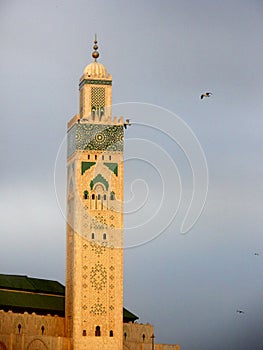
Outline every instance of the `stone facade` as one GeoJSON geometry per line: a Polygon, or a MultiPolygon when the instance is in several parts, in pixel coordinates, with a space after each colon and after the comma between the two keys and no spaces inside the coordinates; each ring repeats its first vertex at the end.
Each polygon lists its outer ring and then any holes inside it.
{"type": "Polygon", "coordinates": [[[37,315],[34,313],[30,314],[26,312],[22,314],[18,313],[13,313],[12,311],[6,312],[0,309],[0,350],[70,350],[70,339],[65,338],[65,319],[62,317],[46,315],[48,316],[37,315]]]}
{"type": "MultiPolygon", "coordinates": [[[[13,311],[5,312],[0,309],[0,350],[68,350],[72,349],[71,339],[66,337],[65,317],[47,315],[47,316],[38,315],[34,313],[30,314],[26,312],[22,314],[11,312],[13,311]]],[[[129,323],[123,323],[123,350],[180,350],[180,345],[156,344],[152,343],[152,336],[154,333],[154,327],[149,324],[129,323]]],[[[105,343],[105,337],[102,336],[100,341],[105,343]]]]}

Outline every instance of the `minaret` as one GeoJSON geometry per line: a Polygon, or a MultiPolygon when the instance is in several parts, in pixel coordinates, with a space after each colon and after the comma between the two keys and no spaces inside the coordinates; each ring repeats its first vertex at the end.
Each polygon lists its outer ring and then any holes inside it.
{"type": "Polygon", "coordinates": [[[123,189],[124,185],[123,162],[123,120],[111,116],[112,92],[112,78],[103,65],[96,61],[99,57],[97,41],[95,36],[92,56],[94,61],[85,68],[79,83],[80,99],[80,112],[68,124],[67,186],[67,260],[66,283],[66,318],[67,336],[72,339],[72,350],[81,350],[85,349],[92,350],[123,350],[123,189]]]}

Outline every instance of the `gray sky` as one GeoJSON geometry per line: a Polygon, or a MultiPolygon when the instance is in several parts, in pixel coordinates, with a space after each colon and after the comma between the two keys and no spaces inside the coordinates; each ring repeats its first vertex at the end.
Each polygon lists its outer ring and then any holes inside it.
{"type": "MultiPolygon", "coordinates": [[[[219,1],[80,1],[2,0],[0,4],[0,31],[1,47],[0,64],[1,138],[1,229],[0,264],[2,273],[19,274],[58,280],[65,283],[65,221],[56,200],[54,185],[54,168],[56,175],[56,187],[62,212],[65,205],[65,167],[62,148],[55,168],[55,162],[60,145],[65,135],[67,121],[78,112],[78,81],[86,65],[90,62],[94,33],[98,33],[100,60],[113,76],[113,103],[126,103],[117,107],[118,114],[129,115],[134,123],[126,134],[126,157],[134,158],[126,162],[126,198],[140,204],[146,194],[146,204],[139,213],[131,214],[131,202],[126,203],[126,235],[136,243],[142,237],[145,244],[125,250],[125,306],[140,316],[140,321],[154,324],[157,342],[180,343],[182,350],[263,349],[263,281],[262,190],[263,68],[263,5],[262,1],[223,0],[219,1]],[[205,153],[209,172],[209,190],[204,211],[195,225],[185,234],[180,234],[180,228],[191,198],[193,189],[191,167],[197,160],[196,145],[191,148],[189,164],[185,151],[193,139],[181,135],[182,120],[186,123],[199,141],[205,153]],[[147,242],[163,230],[154,223],[156,219],[164,224],[164,231],[157,239],[147,242]],[[180,187],[181,179],[181,204],[174,220],[167,226],[179,203],[180,187]],[[200,94],[205,91],[212,91],[214,96],[200,101],[200,94]],[[154,143],[152,152],[147,149],[147,140],[154,143]],[[160,212],[159,203],[167,212],[167,217],[160,212]],[[245,314],[235,313],[238,308],[244,310],[245,314]],[[169,131],[173,134],[173,140],[166,135],[169,131]],[[182,148],[176,143],[182,137],[182,148]],[[146,150],[139,161],[141,149],[146,150]],[[151,121],[159,130],[150,127],[151,121]],[[126,102],[137,102],[133,107],[126,102]],[[163,108],[177,115],[179,119],[163,108]],[[150,106],[141,103],[155,104],[150,106]]],[[[202,197],[204,178],[196,184],[195,193],[202,197]]],[[[200,170],[195,164],[194,173],[200,170]]]]}

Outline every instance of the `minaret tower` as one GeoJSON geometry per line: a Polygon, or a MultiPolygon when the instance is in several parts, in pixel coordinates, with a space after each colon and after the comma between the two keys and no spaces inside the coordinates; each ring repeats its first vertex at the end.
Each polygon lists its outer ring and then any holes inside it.
{"type": "Polygon", "coordinates": [[[123,162],[123,119],[113,118],[111,114],[112,94],[112,78],[103,65],[97,62],[99,55],[97,41],[95,36],[92,56],[94,61],[87,65],[79,82],[80,100],[80,111],[68,124],[67,186],[67,261],[66,284],[66,318],[67,336],[72,339],[71,350],[123,350],[123,189],[124,185],[123,162]]]}

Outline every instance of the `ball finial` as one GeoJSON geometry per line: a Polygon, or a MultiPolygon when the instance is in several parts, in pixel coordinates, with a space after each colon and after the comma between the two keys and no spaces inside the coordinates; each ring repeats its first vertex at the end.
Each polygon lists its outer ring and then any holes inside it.
{"type": "Polygon", "coordinates": [[[99,56],[99,52],[97,51],[98,49],[97,41],[97,37],[95,33],[94,46],[93,45],[94,52],[92,54],[92,58],[93,56],[95,63],[96,61],[99,56]]]}

